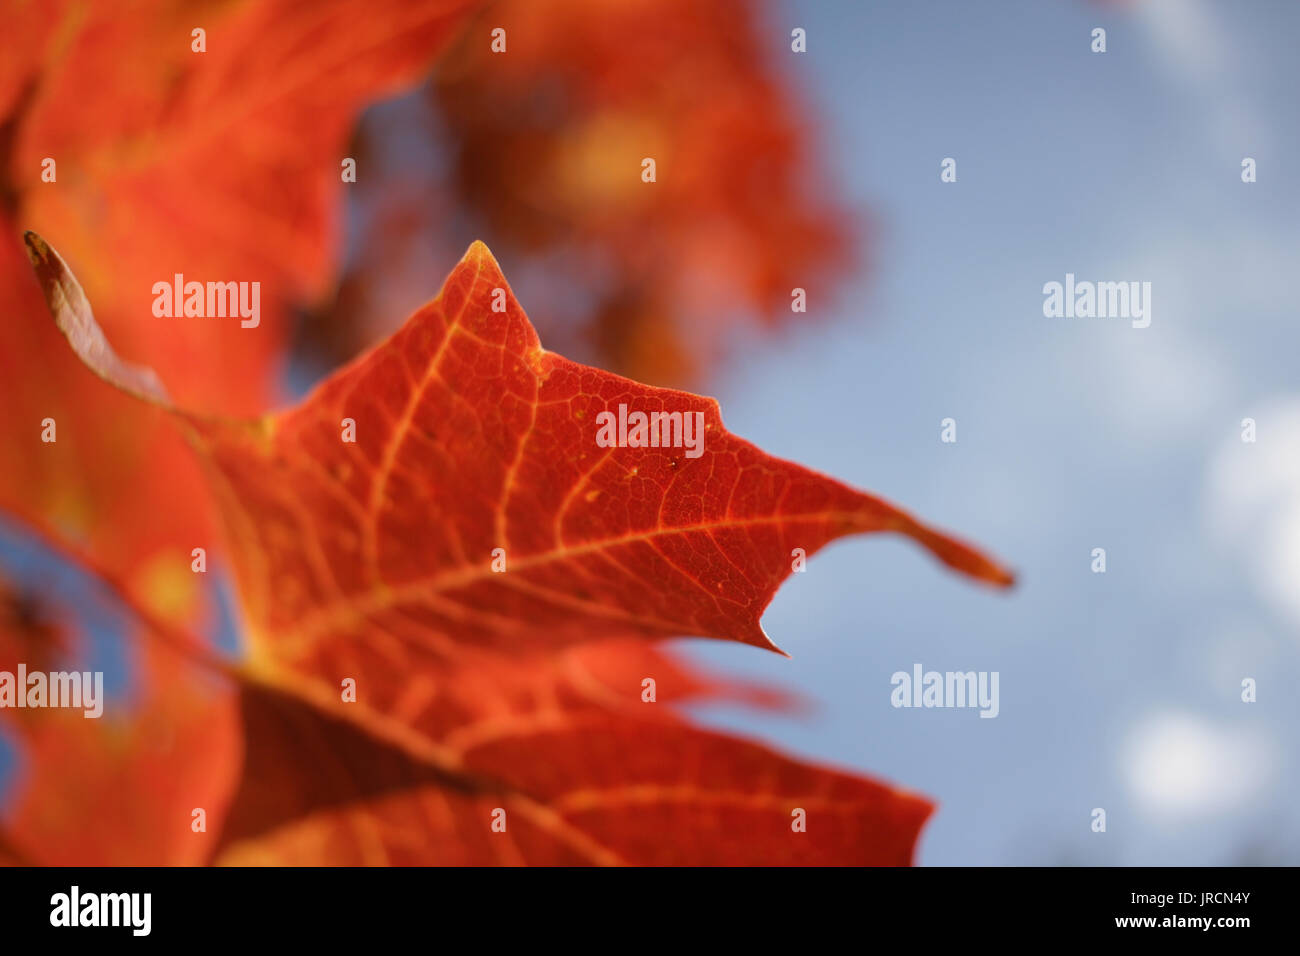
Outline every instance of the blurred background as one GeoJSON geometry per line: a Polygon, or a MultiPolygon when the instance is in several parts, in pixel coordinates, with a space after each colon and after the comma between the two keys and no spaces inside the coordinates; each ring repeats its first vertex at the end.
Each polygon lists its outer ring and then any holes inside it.
{"type": "MultiPolygon", "coordinates": [[[[716,395],[729,428],[765,449],[879,494],[993,552],[1020,572],[1011,594],[984,592],[944,572],[914,548],[879,536],[837,543],[781,589],[763,623],[793,660],[699,639],[677,646],[712,669],[796,690],[813,704],[801,717],[697,705],[698,720],[924,793],[940,805],[921,839],[920,864],[1300,864],[1296,729],[1300,715],[1300,333],[1290,281],[1299,249],[1295,100],[1300,7],[1286,0],[862,4],[858,2],[521,1],[488,5],[442,55],[430,81],[364,111],[349,148],[363,174],[343,198],[342,260],[331,288],[296,305],[289,361],[276,369],[279,399],[300,395],[338,364],[385,336],[433,292],[473,238],[488,242],[548,348],[648,381],[716,395]],[[1001,714],[890,707],[891,674],[923,668],[1000,672],[1001,714]],[[1151,327],[1135,330],[1126,319],[1045,319],[1042,286],[1070,273],[1087,280],[1151,282],[1151,327]],[[493,24],[510,23],[508,55],[494,60],[483,38],[493,24]],[[646,155],[658,160],[654,187],[626,175],[646,155]],[[808,314],[790,313],[790,289],[807,289],[808,314]],[[1257,161],[1258,182],[1241,182],[1242,158],[1257,161]],[[957,182],[940,182],[940,162],[956,159],[957,182]],[[939,441],[944,418],[956,419],[957,443],[939,441]],[[1258,702],[1241,702],[1242,679],[1258,682],[1258,702]],[[1257,421],[1257,442],[1241,442],[1242,418],[1257,421]],[[807,31],[807,53],[791,52],[793,28],[807,31]],[[1093,548],[1106,549],[1107,573],[1092,573],[1093,548]],[[1107,832],[1091,832],[1093,808],[1106,809],[1107,832]],[[1106,53],[1091,52],[1095,27],[1106,29],[1106,53]]],[[[9,620],[60,632],[31,594],[54,589],[88,614],[94,660],[124,689],[123,623],[85,580],[12,532],[4,540],[9,620]]],[[[209,616],[209,630],[234,649],[228,587],[209,616]]],[[[0,805],[18,757],[0,734],[0,805]]]]}

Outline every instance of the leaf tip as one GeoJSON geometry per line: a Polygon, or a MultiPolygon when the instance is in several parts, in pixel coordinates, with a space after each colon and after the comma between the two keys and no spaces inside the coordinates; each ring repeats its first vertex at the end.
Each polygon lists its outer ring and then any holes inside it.
{"type": "Polygon", "coordinates": [[[970,556],[966,561],[965,566],[955,561],[952,566],[964,571],[981,583],[1000,590],[1009,590],[1017,584],[1017,575],[1015,571],[1003,565],[993,558],[969,546],[964,546],[969,552],[970,556]]]}
{"type": "Polygon", "coordinates": [[[1000,589],[1009,589],[1016,583],[1016,576],[1014,572],[977,548],[949,535],[931,528],[902,512],[897,512],[891,529],[901,532],[926,548],[943,564],[983,584],[1000,589]]]}
{"type": "Polygon", "coordinates": [[[170,407],[170,401],[161,382],[152,370],[123,362],[114,352],[96,321],[85,293],[72,271],[53,247],[34,231],[26,230],[23,235],[26,251],[56,325],[83,363],[101,378],[122,390],[144,400],[170,407]]]}
{"type": "Polygon", "coordinates": [[[741,638],[742,642],[777,654],[788,659],[792,656],[773,642],[760,624],[755,624],[752,633],[741,638]]]}
{"type": "Polygon", "coordinates": [[[28,258],[40,278],[45,279],[41,271],[53,268],[56,257],[48,243],[38,234],[32,230],[24,230],[23,238],[28,258]]]}
{"type": "Polygon", "coordinates": [[[481,240],[475,238],[471,243],[464,257],[465,261],[484,261],[495,264],[496,262],[495,258],[486,244],[481,240]]]}

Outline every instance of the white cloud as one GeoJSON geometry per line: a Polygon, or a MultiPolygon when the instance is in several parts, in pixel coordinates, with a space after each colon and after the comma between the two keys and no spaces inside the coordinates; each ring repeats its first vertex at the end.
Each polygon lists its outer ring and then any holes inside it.
{"type": "Polygon", "coordinates": [[[1243,412],[1256,421],[1256,442],[1244,443],[1237,433],[1223,443],[1210,464],[1206,492],[1207,522],[1212,534],[1231,549],[1243,564],[1257,593],[1279,611],[1300,624],[1300,398],[1288,397],[1243,412]]]}
{"type": "Polygon", "coordinates": [[[1125,743],[1122,754],[1123,774],[1132,793],[1142,810],[1165,817],[1188,816],[1233,809],[1250,802],[1265,787],[1271,775],[1273,763],[1272,749],[1263,739],[1247,731],[1219,729],[1205,721],[1185,714],[1169,712],[1146,718],[1133,729],[1125,743]]]}
{"type": "Polygon", "coordinates": [[[1144,0],[1134,6],[1134,13],[1143,22],[1158,62],[1168,78],[1196,99],[1205,111],[1212,138],[1226,154],[1238,157],[1266,150],[1268,129],[1256,113],[1252,101],[1236,84],[1242,65],[1229,34],[1204,0],[1144,0]]]}
{"type": "Polygon", "coordinates": [[[1131,337],[1113,335],[1097,338],[1097,367],[1105,370],[1099,395],[1113,423],[1147,439],[1161,435],[1180,442],[1199,432],[1230,387],[1232,375],[1225,362],[1216,360],[1207,343],[1195,333],[1187,333],[1172,325],[1158,330],[1131,330],[1131,337]]]}

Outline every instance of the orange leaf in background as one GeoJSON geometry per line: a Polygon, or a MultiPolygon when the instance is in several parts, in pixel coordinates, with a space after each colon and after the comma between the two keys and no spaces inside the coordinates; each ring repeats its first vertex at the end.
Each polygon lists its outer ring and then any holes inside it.
{"type": "Polygon", "coordinates": [[[125,710],[114,704],[98,719],[86,719],[80,710],[13,711],[6,714],[24,747],[12,803],[4,810],[0,848],[7,843],[27,863],[52,866],[200,865],[209,858],[240,770],[241,746],[237,699],[229,686],[178,657],[172,650],[147,640],[140,641],[145,660],[137,670],[138,692],[125,710]],[[192,830],[194,808],[204,809],[209,821],[206,832],[192,830]]]}
{"type": "MultiPolygon", "coordinates": [[[[199,626],[210,617],[204,595],[188,569],[191,548],[216,540],[210,498],[194,456],[160,410],[136,403],[113,388],[88,376],[48,321],[33,321],[46,307],[25,255],[5,238],[0,240],[0,302],[8,319],[0,324],[0,398],[7,412],[0,421],[0,451],[6,466],[0,473],[0,508],[28,529],[54,533],[80,544],[99,564],[120,574],[132,591],[167,616],[199,626]],[[57,441],[41,440],[48,426],[57,441]]],[[[0,214],[0,228],[10,226],[9,219],[0,214]]]]}
{"type": "Polygon", "coordinates": [[[346,359],[394,327],[390,323],[426,296],[426,275],[483,233],[517,265],[511,273],[539,311],[554,311],[541,331],[560,350],[641,380],[678,386],[698,382],[740,331],[759,321],[767,328],[829,314],[835,288],[856,256],[848,209],[818,161],[816,127],[796,85],[806,63],[789,49],[789,31],[763,17],[765,5],[737,0],[501,0],[486,7],[440,59],[427,99],[432,109],[407,108],[396,121],[365,123],[362,145],[372,165],[390,163],[382,183],[359,183],[356,202],[365,233],[332,312],[313,327],[310,348],[329,334],[332,360],[346,359]],[[421,130],[436,158],[407,168],[402,159],[421,130]],[[793,288],[808,290],[809,312],[791,311],[793,288]],[[497,26],[505,31],[506,52],[495,52],[487,39],[497,26]],[[642,161],[656,160],[656,182],[642,182],[642,161]]]}
{"type": "Polygon", "coordinates": [[[341,160],[354,117],[367,103],[419,79],[472,0],[274,0],[262,3],[193,3],[171,0],[102,4],[48,0],[7,5],[0,87],[0,301],[0,397],[7,411],[0,425],[0,454],[9,466],[0,477],[0,506],[35,527],[55,530],[124,578],[136,596],[197,626],[206,614],[198,587],[174,571],[187,565],[191,548],[213,538],[210,502],[190,452],[157,410],[140,408],[85,376],[43,323],[21,320],[40,315],[43,305],[16,239],[19,223],[38,222],[58,231],[66,255],[76,262],[113,339],[163,374],[188,404],[240,414],[261,411],[276,397],[292,303],[324,291],[336,245],[341,160]],[[258,281],[262,321],[256,329],[242,329],[238,319],[161,320],[152,315],[153,284],[179,273],[203,281],[258,281]],[[55,420],[59,442],[41,443],[42,422],[55,420]],[[204,28],[206,52],[193,52],[191,30],[204,28]]]}
{"type": "Polygon", "coordinates": [[[240,414],[261,411],[274,395],[271,388],[288,328],[287,302],[321,294],[339,239],[333,197],[341,190],[340,165],[351,124],[362,106],[417,79],[473,0],[343,0],[216,4],[202,10],[175,0],[155,0],[131,5],[37,4],[31,18],[50,31],[11,107],[12,139],[6,172],[17,217],[58,232],[65,257],[82,265],[82,279],[112,340],[171,381],[186,405],[240,414]],[[203,281],[259,281],[265,325],[250,333],[236,321],[207,320],[160,323],[152,312],[154,283],[178,273],[203,281]],[[40,181],[43,158],[57,160],[57,183],[40,181]],[[206,29],[206,51],[192,51],[191,29],[206,29]]]}
{"type": "MultiPolygon", "coordinates": [[[[8,779],[0,812],[0,864],[53,865],[198,865],[210,858],[216,833],[192,831],[192,809],[201,807],[219,823],[239,777],[240,751],[237,699],[228,685],[166,646],[151,640],[147,629],[137,628],[136,639],[125,645],[131,660],[129,688],[110,696],[101,688],[98,719],[86,719],[83,709],[0,709],[0,731],[20,748],[15,777],[8,779]]],[[[52,601],[55,595],[0,580],[0,672],[60,672],[95,669],[87,655],[96,640],[65,600],[52,601]]]]}
{"type": "MultiPolygon", "coordinates": [[[[640,687],[609,688],[594,699],[558,658],[611,636],[707,635],[771,647],[757,620],[801,547],[809,556],[832,539],[854,532],[895,531],[913,538],[950,566],[989,583],[1007,585],[1011,576],[994,562],[881,501],[763,452],[724,430],[714,401],[641,384],[546,353],[485,246],[476,242],[434,298],[386,344],[334,375],[296,409],[237,424],[176,412],[192,429],[221,495],[242,595],[252,657],[241,678],[247,763],[222,842],[223,860],[271,859],[282,862],[493,862],[502,859],[536,862],[907,862],[929,804],[877,784],[794,763],[763,748],[695,729],[666,714],[634,718],[640,687]],[[703,447],[599,447],[597,417],[618,407],[701,416],[703,447]],[[823,834],[789,841],[791,813],[798,809],[825,814],[823,834]],[[486,814],[500,807],[521,824],[494,844],[486,814]],[[356,702],[343,702],[337,689],[351,679],[356,702]],[[720,807],[743,826],[719,826],[720,807]]],[[[159,385],[107,348],[80,287],[56,253],[29,233],[30,254],[58,325],[82,359],[102,377],[151,402],[167,403],[159,385]]]]}
{"type": "Polygon", "coordinates": [[[35,670],[48,671],[54,663],[67,657],[73,652],[76,642],[68,623],[30,591],[0,576],[0,671],[14,671],[20,661],[35,670]]]}

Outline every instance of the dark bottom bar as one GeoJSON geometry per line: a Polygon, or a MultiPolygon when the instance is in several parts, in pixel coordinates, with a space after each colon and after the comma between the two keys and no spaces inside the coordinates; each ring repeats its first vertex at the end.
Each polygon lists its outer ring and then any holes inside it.
{"type": "Polygon", "coordinates": [[[1130,937],[1145,941],[1211,939],[1226,945],[1264,928],[1280,932],[1295,873],[1291,869],[1202,868],[1120,869],[957,869],[786,871],[561,871],[409,869],[377,870],[129,869],[0,869],[0,917],[6,943],[76,937],[77,944],[161,940],[168,943],[287,942],[303,945],[411,939],[463,949],[465,933],[491,946],[513,929],[533,941],[609,943],[624,934],[697,933],[730,939],[785,928],[817,939],[837,930],[864,942],[883,930],[911,927],[926,944],[949,938],[972,941],[1130,937]]]}

